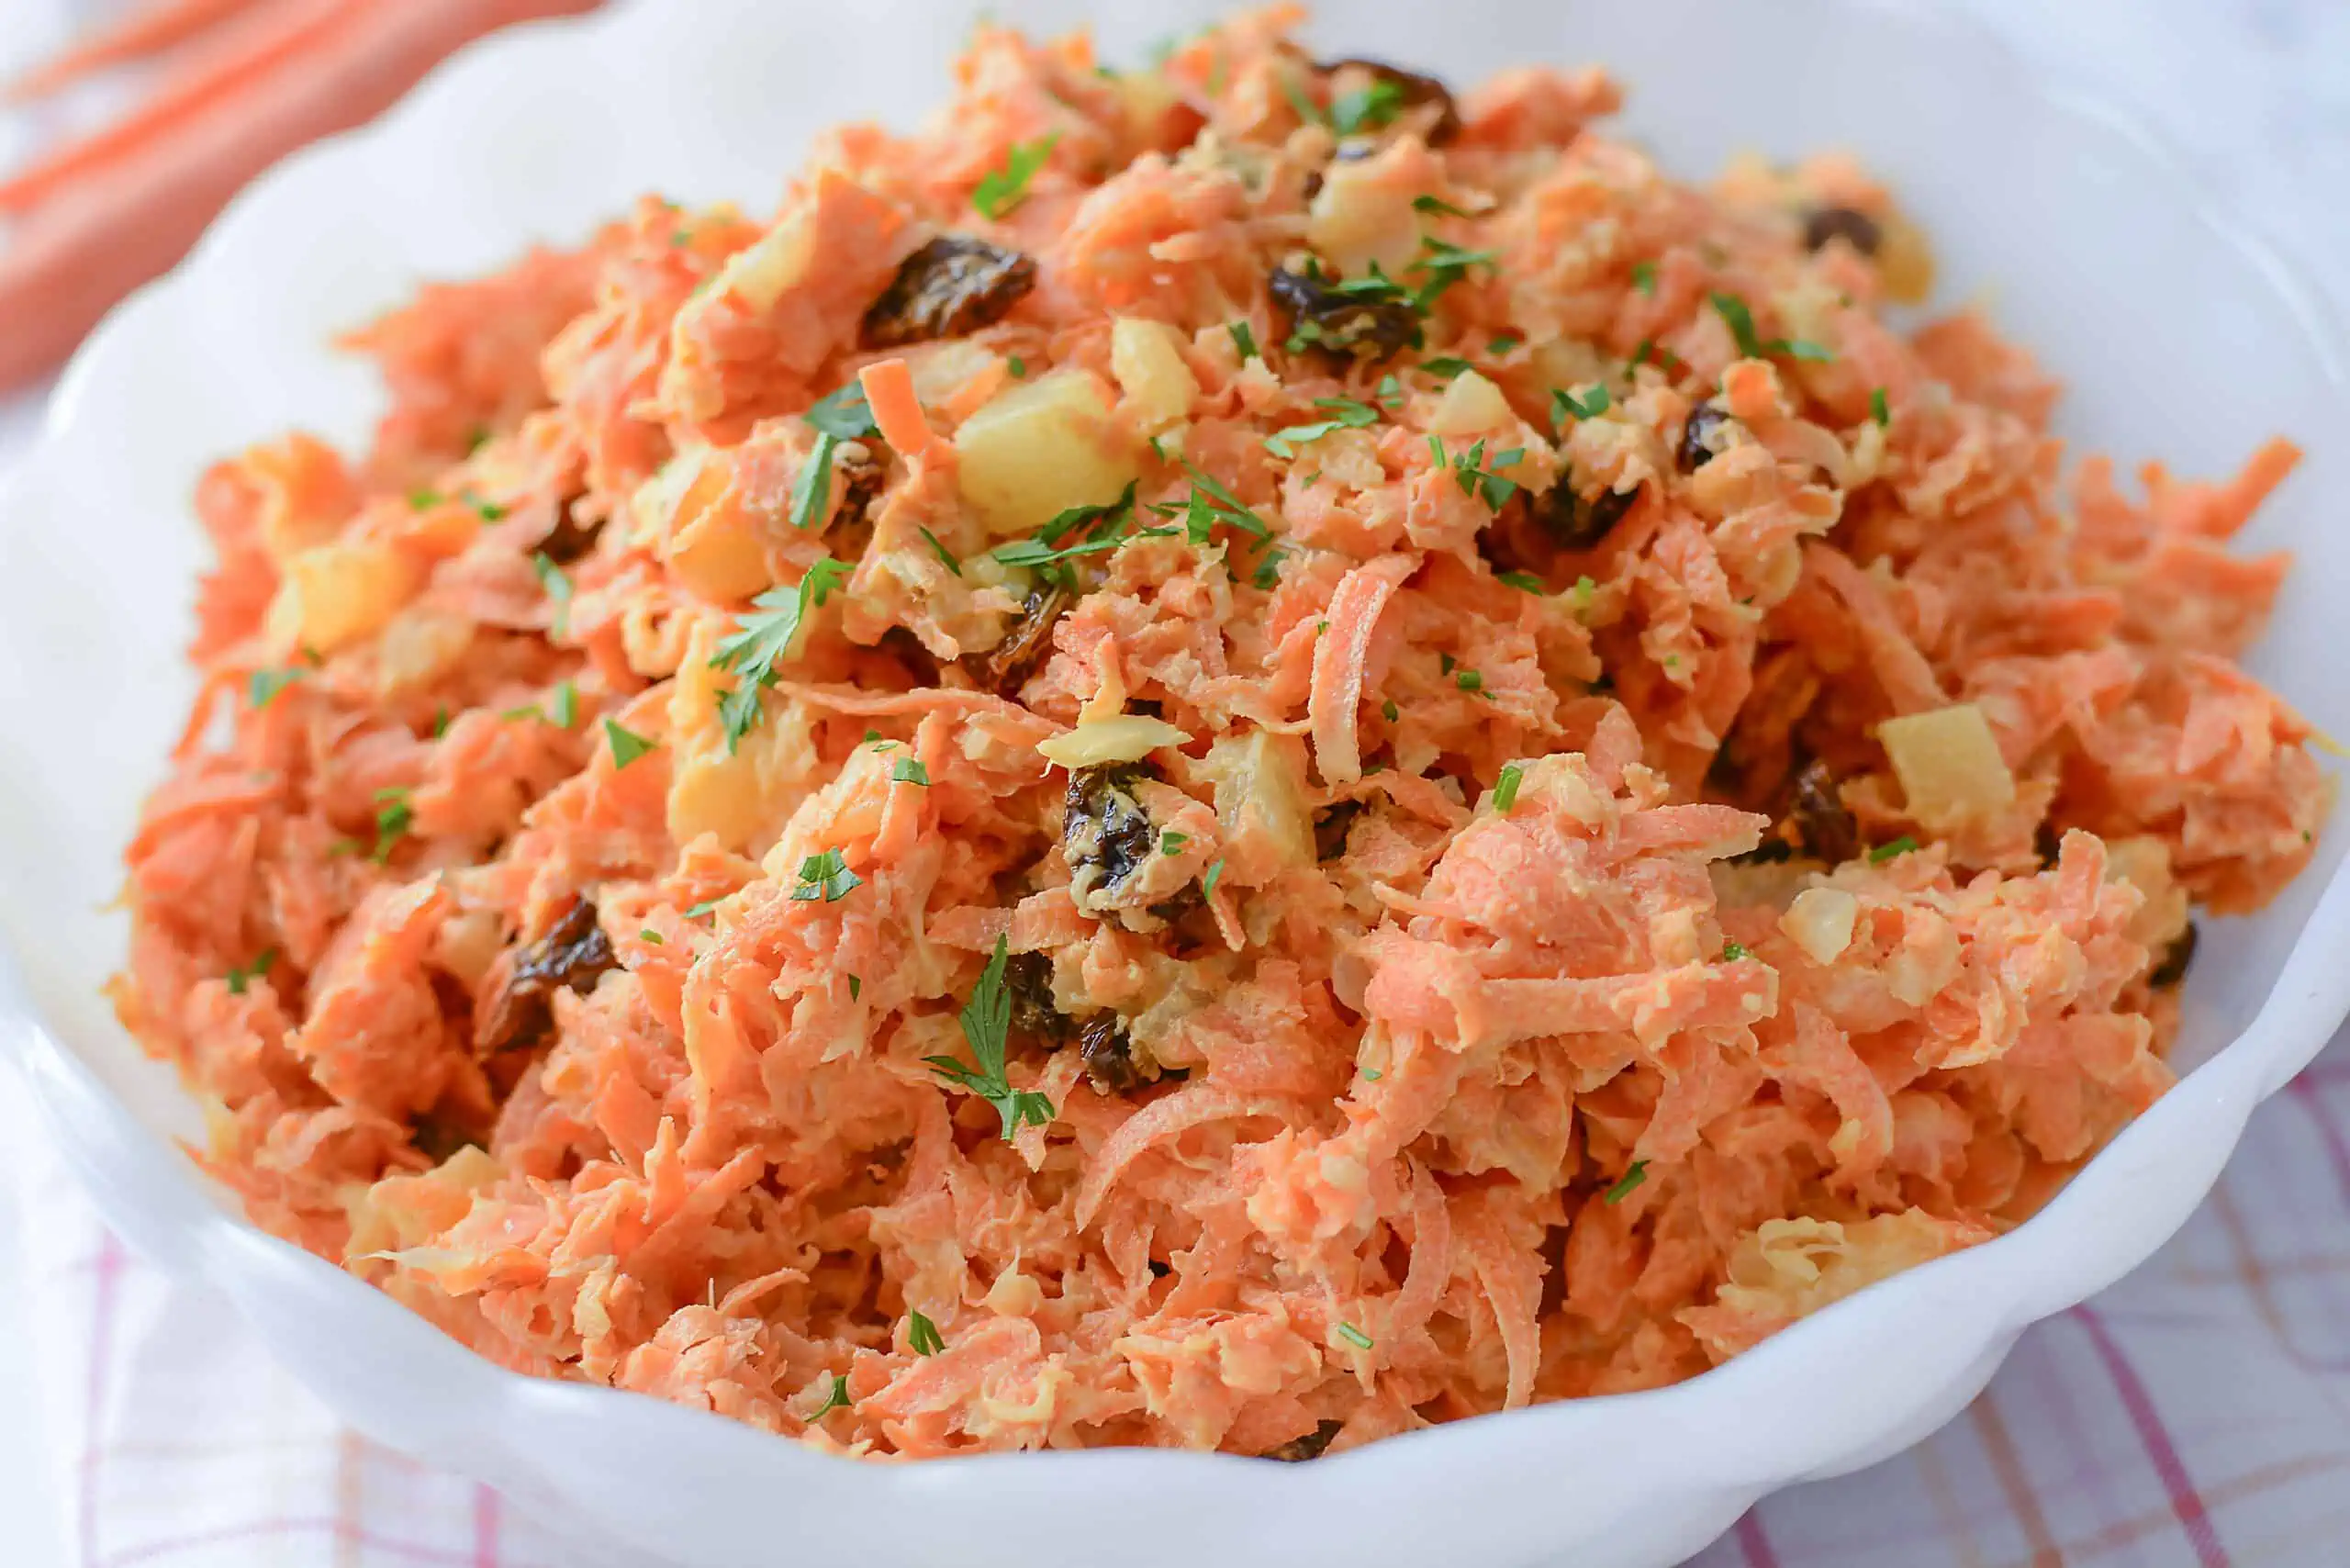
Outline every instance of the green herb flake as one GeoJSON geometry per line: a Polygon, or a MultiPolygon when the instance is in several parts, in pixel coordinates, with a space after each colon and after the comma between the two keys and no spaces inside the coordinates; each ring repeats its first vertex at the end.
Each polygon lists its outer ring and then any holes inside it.
{"type": "Polygon", "coordinates": [[[1364,429],[1378,423],[1378,409],[1352,398],[1337,398],[1316,399],[1314,406],[1329,416],[1320,420],[1286,427],[1263,438],[1264,447],[1285,461],[1295,458],[1297,444],[1311,442],[1343,429],[1364,429]]]}
{"type": "Polygon", "coordinates": [[[1007,368],[1011,376],[1014,379],[1024,379],[1027,374],[1027,365],[1024,357],[1016,353],[1008,357],[1007,368]]]}
{"type": "Polygon", "coordinates": [[[274,698],[287,687],[305,677],[308,671],[298,666],[256,669],[249,677],[247,690],[249,707],[257,711],[266,708],[274,698]]]}
{"type": "Polygon", "coordinates": [[[375,792],[375,799],[379,803],[375,821],[375,841],[370,857],[378,864],[387,863],[393,847],[398,840],[408,834],[413,824],[414,812],[409,801],[410,790],[406,787],[388,787],[375,792]]]}
{"type": "Polygon", "coordinates": [[[942,1081],[963,1088],[989,1103],[999,1114],[1003,1141],[1011,1143],[1023,1125],[1048,1126],[1055,1111],[1045,1094],[1013,1089],[1005,1074],[1005,1052],[1012,1000],[1003,977],[1009,956],[1006,937],[999,935],[992,955],[957,1020],[978,1066],[968,1065],[954,1057],[935,1056],[924,1059],[942,1081]]]}
{"type": "Polygon", "coordinates": [[[431,738],[438,740],[444,737],[452,721],[452,715],[446,704],[437,706],[431,728],[431,738]]]}
{"type": "Polygon", "coordinates": [[[893,767],[891,776],[893,782],[912,784],[928,788],[930,781],[924,764],[912,756],[897,759],[893,767]]]}
{"type": "Polygon", "coordinates": [[[1469,275],[1473,269],[1494,264],[1498,252],[1492,251],[1472,251],[1434,236],[1422,236],[1422,256],[1404,268],[1405,275],[1417,275],[1425,280],[1412,298],[1416,308],[1425,315],[1444,293],[1469,275]]]}
{"type": "Polygon", "coordinates": [[[1595,385],[1582,398],[1564,389],[1554,389],[1552,393],[1553,424],[1562,428],[1570,418],[1579,420],[1595,419],[1608,410],[1613,401],[1606,385],[1595,385]]]}
{"type": "Polygon", "coordinates": [[[577,721],[578,699],[576,685],[571,679],[565,679],[558,685],[549,713],[549,722],[559,729],[569,731],[577,721]]]}
{"type": "Polygon", "coordinates": [[[1397,704],[1392,699],[1382,701],[1381,711],[1382,719],[1388,723],[1393,724],[1400,722],[1400,710],[1397,704]]]}
{"type": "Polygon", "coordinates": [[[1433,195],[1424,194],[1415,198],[1412,204],[1416,210],[1427,214],[1463,218],[1472,218],[1471,213],[1433,195]]]}
{"type": "Polygon", "coordinates": [[[615,771],[622,769],[656,747],[658,743],[628,730],[610,718],[605,718],[603,727],[614,761],[615,771]]]}
{"type": "Polygon", "coordinates": [[[754,610],[740,617],[737,632],[720,642],[711,664],[736,675],[735,687],[720,700],[720,712],[731,755],[761,717],[764,690],[777,679],[777,666],[790,657],[810,614],[822,606],[831,592],[849,576],[850,566],[826,556],[812,563],[799,584],[790,588],[773,588],[753,599],[754,610]]]}
{"type": "Polygon", "coordinates": [[[1500,334],[1490,339],[1487,345],[1487,353],[1496,356],[1506,355],[1521,345],[1523,340],[1515,334],[1500,334]]]}
{"type": "Polygon", "coordinates": [[[1361,1068],[1359,1074],[1367,1081],[1375,1082],[1381,1081],[1383,1077],[1383,1073],[1379,1070],[1368,1068],[1361,1068]]]}
{"type": "Polygon", "coordinates": [[[1284,95],[1302,123],[1309,125],[1330,125],[1330,117],[1311,96],[1304,86],[1292,75],[1284,73],[1281,84],[1284,95]]]}
{"type": "Polygon", "coordinates": [[[1367,1350],[1373,1348],[1374,1342],[1371,1337],[1355,1326],[1342,1322],[1336,1326],[1335,1332],[1349,1344],[1360,1350],[1367,1350]]]}
{"type": "Polygon", "coordinates": [[[1919,849],[1919,845],[1914,837],[1906,834],[1871,849],[1868,858],[1872,864],[1882,864],[1919,849]]]}
{"type": "Polygon", "coordinates": [[[1382,408],[1392,412],[1401,406],[1405,399],[1406,393],[1398,376],[1390,372],[1381,379],[1374,391],[1374,400],[1382,408]]]}
{"type": "Polygon", "coordinates": [[[427,487],[411,491],[407,498],[408,504],[412,511],[424,511],[432,510],[445,503],[446,497],[437,490],[427,487]]]}
{"type": "Polygon", "coordinates": [[[1472,669],[1462,669],[1456,672],[1454,678],[1455,685],[1459,689],[1469,692],[1481,692],[1483,689],[1483,680],[1481,673],[1472,669]]]}
{"type": "Polygon", "coordinates": [[[700,902],[688,908],[684,913],[686,918],[698,920],[712,915],[723,902],[724,896],[722,896],[700,902]]]}
{"type": "Polygon", "coordinates": [[[844,440],[860,440],[878,435],[878,429],[861,382],[853,380],[814,402],[802,417],[819,431],[844,440]]]}
{"type": "Polygon", "coordinates": [[[958,561],[928,527],[918,525],[918,531],[927,545],[940,562],[957,577],[963,577],[963,569],[958,561]]]}
{"type": "Polygon", "coordinates": [[[1723,947],[1720,955],[1721,962],[1734,962],[1749,957],[1749,950],[1740,944],[1733,940],[1727,940],[1723,947]]]}
{"type": "Polygon", "coordinates": [[[1539,595],[1548,591],[1542,579],[1534,574],[1520,570],[1513,570],[1497,574],[1497,580],[1505,585],[1525,592],[1539,595]]]}
{"type": "Polygon", "coordinates": [[[1008,151],[1004,168],[988,173],[978,184],[972,195],[973,207],[990,219],[1002,219],[1025,198],[1030,182],[1045,166],[1061,136],[1057,130],[1033,142],[1014,145],[1008,151]]]}
{"type": "Polygon", "coordinates": [[[1171,829],[1166,829],[1161,832],[1159,842],[1159,850],[1162,856],[1170,857],[1177,855],[1190,841],[1190,835],[1171,829]]]}
{"type": "Polygon", "coordinates": [[[502,504],[468,497],[468,503],[486,524],[502,521],[509,513],[509,509],[502,504]]]}
{"type": "Polygon", "coordinates": [[[649,926],[641,928],[639,934],[640,940],[651,946],[666,946],[666,940],[659,932],[649,926]]]}
{"type": "Polygon", "coordinates": [[[1646,1159],[1636,1159],[1630,1165],[1622,1178],[1608,1188],[1603,1195],[1605,1202],[1611,1206],[1619,1204],[1645,1181],[1648,1163],[1646,1159]]]}
{"type": "Polygon", "coordinates": [[[839,902],[862,884],[864,880],[845,866],[843,852],[836,847],[805,857],[799,867],[795,884],[789,895],[792,902],[814,902],[819,899],[827,903],[839,902]]]}
{"type": "Polygon", "coordinates": [[[1631,275],[1635,288],[1645,297],[1654,298],[1657,283],[1657,271],[1654,262],[1646,260],[1634,263],[1631,269],[1631,275]]]}
{"type": "Polygon", "coordinates": [[[943,1338],[934,1322],[918,1310],[910,1310],[907,1320],[907,1341],[911,1350],[920,1357],[937,1354],[945,1349],[943,1338]]]}
{"type": "Polygon", "coordinates": [[[851,972],[845,977],[852,1002],[860,999],[863,981],[860,976],[851,972]]]}
{"type": "Polygon", "coordinates": [[[280,957],[277,947],[270,946],[262,950],[249,965],[230,968],[225,978],[227,989],[231,995],[244,995],[251,982],[266,975],[280,957]]]}
{"type": "Polygon", "coordinates": [[[1343,137],[1380,129],[1391,124],[1405,106],[1404,92],[1397,83],[1382,78],[1360,89],[1341,93],[1335,97],[1328,111],[1331,127],[1343,137]]]}
{"type": "Polygon", "coordinates": [[[534,553],[532,562],[532,567],[554,608],[551,628],[552,636],[559,639],[568,636],[568,616],[574,591],[572,582],[558,565],[543,551],[534,553]]]}
{"type": "Polygon", "coordinates": [[[1261,356],[1250,322],[1245,320],[1237,320],[1226,324],[1226,330],[1243,363],[1261,356]]]}
{"type": "Polygon", "coordinates": [[[1807,340],[1774,339],[1765,342],[1759,338],[1749,305],[1736,295],[1718,291],[1708,294],[1709,302],[1729,328],[1742,358],[1762,359],[1778,356],[1816,363],[1830,363],[1836,358],[1831,350],[1807,340]]]}
{"type": "Polygon", "coordinates": [[[476,424],[468,429],[465,438],[465,454],[469,457],[478,453],[493,437],[493,432],[487,425],[476,424]]]}
{"type": "Polygon", "coordinates": [[[1880,429],[1889,428],[1891,418],[1886,390],[1881,386],[1872,390],[1870,400],[1871,418],[1880,429]]]}
{"type": "Polygon", "coordinates": [[[1418,369],[1447,381],[1475,368],[1472,361],[1456,356],[1438,356],[1421,361],[1418,369]]]}
{"type": "Polygon", "coordinates": [[[1513,808],[1522,782],[1523,771],[1519,765],[1514,763],[1505,765],[1499,770],[1492,794],[1493,804],[1497,812],[1505,814],[1513,808]]]}
{"type": "Polygon", "coordinates": [[[833,1374],[833,1386],[825,1403],[815,1410],[808,1419],[811,1425],[820,1421],[834,1410],[851,1408],[852,1402],[848,1394],[845,1376],[837,1372],[833,1374]]]}
{"type": "Polygon", "coordinates": [[[1212,901],[1225,867],[1225,860],[1219,857],[1206,869],[1202,881],[1203,900],[1212,901]]]}
{"type": "MultiPolygon", "coordinates": [[[[1461,493],[1482,501],[1496,513],[1518,490],[1518,484],[1496,472],[1524,460],[1524,448],[1515,447],[1492,454],[1491,466],[1487,467],[1486,441],[1482,438],[1466,452],[1452,455],[1448,462],[1461,493]]],[[[1432,447],[1438,452],[1440,462],[1445,461],[1439,438],[1430,436],[1432,447]]]]}

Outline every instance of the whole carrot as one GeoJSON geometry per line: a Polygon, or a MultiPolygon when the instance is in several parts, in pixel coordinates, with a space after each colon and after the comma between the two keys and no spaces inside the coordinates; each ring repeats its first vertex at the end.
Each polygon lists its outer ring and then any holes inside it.
{"type": "Polygon", "coordinates": [[[374,0],[344,13],[317,46],[121,159],[57,191],[20,225],[0,261],[0,392],[53,368],[115,302],[177,261],[234,193],[289,151],[378,115],[447,55],[481,35],[513,23],[593,9],[599,0],[374,0]]]}

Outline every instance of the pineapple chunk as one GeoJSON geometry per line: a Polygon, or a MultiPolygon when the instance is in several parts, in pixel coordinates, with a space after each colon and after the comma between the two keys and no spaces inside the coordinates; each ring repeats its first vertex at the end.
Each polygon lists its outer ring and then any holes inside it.
{"type": "Polygon", "coordinates": [[[1476,371],[1469,369],[1453,378],[1429,419],[1428,429],[1434,433],[1448,438],[1477,435],[1513,424],[1514,414],[1499,386],[1476,371]]]}
{"type": "Polygon", "coordinates": [[[1038,743],[1036,750],[1048,761],[1072,770],[1112,764],[1139,761],[1159,747],[1185,744],[1192,737],[1164,721],[1144,715],[1126,714],[1086,721],[1065,734],[1038,743]]]}
{"type": "Polygon", "coordinates": [[[2016,784],[1982,711],[1973,703],[1964,703],[1886,721],[1878,726],[1877,734],[1902,785],[1909,814],[1930,832],[1953,831],[2006,810],[2016,801],[2016,784]]]}
{"type": "Polygon", "coordinates": [[[1330,163],[1309,210],[1305,241],[1315,253],[1348,276],[1362,274],[1374,263],[1391,276],[1399,274],[1416,258],[1422,242],[1421,222],[1412,205],[1417,193],[1400,174],[1392,156],[1330,163]]]}
{"type": "Polygon", "coordinates": [[[687,465],[682,473],[663,478],[674,486],[675,503],[661,531],[659,551],[677,577],[700,598],[719,601],[749,598],[769,587],[773,581],[757,526],[750,513],[734,500],[730,470],[711,449],[702,448],[680,456],[672,466],[687,465]]]}
{"type": "Polygon", "coordinates": [[[285,563],[284,577],[266,614],[264,638],[280,658],[306,649],[326,655],[373,635],[382,629],[421,586],[422,570],[405,552],[379,540],[331,543],[297,551],[285,563]]]}
{"type": "Polygon", "coordinates": [[[1304,747],[1298,738],[1259,730],[1216,740],[1198,770],[1211,781],[1221,831],[1236,879],[1253,885],[1269,880],[1285,866],[1312,866],[1315,860],[1313,813],[1307,802],[1304,747]]]}
{"type": "Polygon", "coordinates": [[[725,679],[710,663],[722,627],[716,617],[705,617],[697,623],[669,697],[669,726],[674,762],[666,813],[670,836],[681,845],[706,832],[730,850],[747,855],[772,842],[813,785],[820,767],[811,715],[801,705],[772,691],[766,696],[764,715],[730,754],[718,708],[725,679]]]}
{"type": "Polygon", "coordinates": [[[1157,434],[1187,418],[1199,393],[1198,382],[1181,354],[1178,335],[1165,324],[1144,318],[1120,318],[1113,323],[1112,364],[1135,425],[1145,434],[1157,434]]]}
{"type": "Polygon", "coordinates": [[[1063,370],[1011,387],[974,412],[955,436],[961,495],[995,537],[1032,533],[1068,508],[1113,503],[1139,475],[1138,454],[1130,437],[1113,419],[1106,386],[1096,376],[1082,370],[1063,370]]]}

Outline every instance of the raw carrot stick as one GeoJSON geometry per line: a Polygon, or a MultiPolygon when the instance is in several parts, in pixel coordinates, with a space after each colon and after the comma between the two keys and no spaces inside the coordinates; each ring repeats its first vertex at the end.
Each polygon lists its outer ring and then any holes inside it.
{"type": "Polygon", "coordinates": [[[858,375],[880,433],[890,445],[908,456],[926,451],[938,442],[927,421],[915,391],[909,366],[903,359],[892,358],[865,367],[858,375]]]}
{"type": "Polygon", "coordinates": [[[234,192],[285,154],[318,138],[363,122],[386,107],[444,57],[478,36],[511,23],[592,9],[596,0],[400,0],[399,4],[361,9],[335,37],[333,50],[256,82],[248,92],[62,194],[19,227],[0,264],[0,390],[51,369],[117,300],[175,263],[234,192]]]}
{"type": "Polygon", "coordinates": [[[158,54],[207,32],[264,0],[160,0],[72,44],[61,54],[23,75],[6,89],[7,97],[21,101],[50,95],[104,68],[158,54]]]}
{"type": "Polygon", "coordinates": [[[273,23],[248,39],[234,39],[218,59],[207,62],[185,80],[169,85],[118,121],[39,158],[0,184],[0,211],[24,212],[61,191],[70,183],[178,133],[217,106],[232,104],[257,91],[263,81],[281,67],[299,62],[320,68],[329,55],[330,36],[369,9],[373,0],[291,0],[281,16],[264,13],[261,19],[273,23]]]}

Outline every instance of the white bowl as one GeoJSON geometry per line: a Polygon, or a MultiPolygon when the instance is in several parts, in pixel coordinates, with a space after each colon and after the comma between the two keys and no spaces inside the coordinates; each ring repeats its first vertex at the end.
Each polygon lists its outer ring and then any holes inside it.
{"type": "MultiPolygon", "coordinates": [[[[0,510],[0,1036],[107,1217],[131,1245],[227,1294],[295,1372],[373,1438],[494,1483],[599,1538],[699,1565],[851,1559],[875,1564],[1524,1564],[1643,1568],[1694,1551],[1769,1489],[1862,1466],[1919,1439],[1974,1396],[2023,1327],[2096,1292],[2154,1251],[2206,1193],[2255,1105],[2311,1058],[2350,1008],[2350,898],[2336,830],[2307,878],[2259,918],[2213,926],[2189,987],[2183,1056],[2199,1067],[2029,1226],[1825,1311],[1723,1369],[1673,1389],[1486,1417],[1305,1465],[1139,1450],[1007,1456],[929,1465],[855,1465],[652,1399],[499,1372],[346,1274],[248,1227],[171,1145],[197,1125],[169,1073],[140,1057],[95,991],[124,949],[117,857],[191,691],[180,656],[201,547],[185,500],[205,460],[294,423],[359,438],[375,407],[367,372],[324,351],[329,334],[397,299],[421,277],[489,268],[532,237],[576,238],[643,189],[767,206],[813,129],[845,117],[906,119],[940,95],[967,8],[913,0],[824,6],[699,0],[500,37],[458,61],[380,126],[293,160],[238,203],[184,268],[116,314],[73,364],[40,445],[0,510]]],[[[2350,534],[2321,502],[2350,492],[2344,360],[2311,295],[2162,154],[2114,119],[2040,87],[1988,37],[1916,9],[1839,0],[1645,0],[1639,5],[1457,0],[1436,9],[1398,1],[1332,6],[1316,37],[1332,50],[1427,62],[1460,81],[1516,59],[1607,62],[1634,84],[1630,125],[1683,173],[1707,173],[1735,150],[1862,149],[1928,220],[1958,292],[1991,289],[1996,315],[2073,383],[2064,428],[2091,444],[2216,474],[2278,430],[2305,439],[2314,456],[2263,516],[2253,543],[2297,544],[2303,561],[2255,666],[2335,733],[2350,734],[2333,587],[2350,581],[2350,534]]],[[[1193,0],[1103,26],[1113,59],[1213,9],[1193,0]]],[[[1080,0],[1043,0],[1010,8],[1038,28],[1079,21],[1080,0]]]]}

